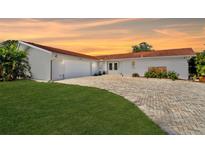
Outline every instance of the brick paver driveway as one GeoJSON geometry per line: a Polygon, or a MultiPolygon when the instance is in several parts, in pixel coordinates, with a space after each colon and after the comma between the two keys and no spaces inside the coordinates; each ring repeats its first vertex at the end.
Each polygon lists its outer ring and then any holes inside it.
{"type": "Polygon", "coordinates": [[[196,83],[188,81],[174,81],[163,79],[157,79],[135,78],[130,77],[112,76],[106,75],[104,76],[90,77],[86,77],[71,79],[63,80],[58,82],[69,84],[75,84],[79,85],[95,87],[107,90],[122,96],[134,103],[155,122],[163,129],[170,134],[205,134],[205,84],[200,83],[196,83]]]}

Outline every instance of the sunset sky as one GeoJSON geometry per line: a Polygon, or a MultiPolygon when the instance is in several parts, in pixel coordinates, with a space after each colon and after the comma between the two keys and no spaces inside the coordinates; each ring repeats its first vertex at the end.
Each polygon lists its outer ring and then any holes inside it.
{"type": "Polygon", "coordinates": [[[132,18],[126,19],[93,19],[87,18],[89,19],[0,19],[0,41],[11,39],[28,41],[41,44],[55,47],[91,55],[113,54],[131,52],[131,46],[144,41],[147,42],[153,46],[155,50],[162,49],[192,47],[196,53],[205,48],[205,19],[136,19],[132,18]]]}

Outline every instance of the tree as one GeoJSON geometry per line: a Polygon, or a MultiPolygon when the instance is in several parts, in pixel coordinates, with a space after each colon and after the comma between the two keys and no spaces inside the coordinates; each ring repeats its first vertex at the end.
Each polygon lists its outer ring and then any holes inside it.
{"type": "Polygon", "coordinates": [[[205,76],[205,51],[204,51],[200,53],[197,53],[196,58],[196,65],[197,75],[200,76],[205,76]]]}
{"type": "Polygon", "coordinates": [[[189,77],[190,79],[197,75],[196,64],[196,57],[195,56],[191,57],[188,61],[189,69],[189,77]]]}
{"type": "Polygon", "coordinates": [[[144,51],[148,51],[152,50],[152,45],[151,45],[146,42],[142,42],[138,45],[136,45],[132,46],[133,50],[131,51],[136,52],[144,51]]]}
{"type": "Polygon", "coordinates": [[[0,80],[4,80],[8,81],[12,80],[30,78],[31,76],[30,67],[28,62],[27,53],[19,48],[19,44],[18,41],[13,40],[9,40],[0,44],[0,80]]]}

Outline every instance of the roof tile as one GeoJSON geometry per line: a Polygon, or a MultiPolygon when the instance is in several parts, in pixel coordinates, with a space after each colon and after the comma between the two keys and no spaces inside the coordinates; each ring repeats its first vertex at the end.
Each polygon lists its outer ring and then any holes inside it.
{"type": "Polygon", "coordinates": [[[175,49],[159,50],[145,51],[134,53],[115,54],[109,55],[104,55],[98,56],[96,57],[102,60],[120,59],[129,58],[134,58],[151,57],[155,57],[168,56],[172,56],[195,55],[195,54],[192,48],[183,48],[179,49],[175,49]]]}
{"type": "Polygon", "coordinates": [[[85,58],[98,60],[97,59],[99,58],[92,56],[88,55],[75,52],[61,49],[47,46],[34,43],[30,42],[22,41],[24,42],[31,45],[44,49],[50,51],[63,54],[74,56],[85,58]]]}
{"type": "Polygon", "coordinates": [[[155,57],[172,56],[180,56],[195,55],[195,54],[192,48],[189,48],[173,49],[160,50],[144,51],[135,53],[131,53],[115,54],[108,55],[94,56],[87,55],[79,53],[66,50],[56,48],[42,45],[30,42],[22,41],[24,42],[31,45],[44,49],[50,51],[63,54],[80,57],[97,60],[106,60],[117,59],[132,58],[136,58],[151,57],[155,57]]]}

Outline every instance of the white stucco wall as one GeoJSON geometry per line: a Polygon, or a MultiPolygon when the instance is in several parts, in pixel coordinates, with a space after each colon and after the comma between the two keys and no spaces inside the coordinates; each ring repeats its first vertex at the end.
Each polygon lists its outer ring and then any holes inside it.
{"type": "Polygon", "coordinates": [[[99,61],[98,64],[98,71],[102,71],[100,72],[105,71],[107,72],[107,62],[103,61],[99,61]]]}
{"type": "Polygon", "coordinates": [[[144,74],[147,70],[148,72],[148,67],[156,67],[163,66],[167,67],[167,70],[170,71],[174,71],[178,73],[179,74],[179,78],[184,79],[188,79],[188,66],[187,59],[184,57],[157,57],[155,58],[139,58],[133,59],[115,60],[112,61],[118,61],[119,63],[119,68],[118,73],[122,73],[124,75],[132,75],[133,73],[137,73],[141,76],[144,76],[144,74]],[[132,65],[132,61],[135,61],[135,66],[132,65]]]}
{"type": "Polygon", "coordinates": [[[99,71],[99,62],[95,61],[92,61],[92,75],[93,75],[99,71]]]}
{"type": "Polygon", "coordinates": [[[51,52],[41,52],[43,51],[37,48],[32,48],[27,46],[23,44],[22,43],[20,47],[28,52],[28,56],[30,67],[31,65],[32,78],[38,80],[44,80],[49,81],[51,76],[50,71],[51,69],[50,64],[51,56],[52,56],[51,52]]]}
{"type": "MultiPolygon", "coordinates": [[[[31,67],[32,77],[33,79],[42,80],[51,80],[51,78],[54,80],[77,77],[93,75],[100,71],[107,71],[108,63],[109,61],[99,61],[91,59],[83,58],[57,53],[51,52],[34,47],[30,46],[30,47],[22,43],[21,48],[25,49],[28,53],[29,63],[31,67]],[[52,68],[51,67],[51,60],[52,62],[52,68]]],[[[133,73],[137,73],[141,76],[144,76],[144,74],[148,69],[150,67],[158,67],[163,66],[167,67],[167,71],[174,71],[179,74],[179,78],[184,79],[188,79],[188,67],[187,58],[184,56],[179,56],[177,57],[162,57],[142,58],[138,58],[110,60],[112,62],[118,62],[118,71],[114,72],[125,75],[132,75],[133,73]],[[133,60],[135,62],[135,66],[132,65],[133,60]]]]}
{"type": "Polygon", "coordinates": [[[94,60],[90,59],[83,58],[79,57],[71,56],[58,53],[52,53],[52,79],[55,80],[59,80],[65,78],[70,78],[77,77],[88,76],[92,75],[98,71],[98,62],[94,60]]]}
{"type": "Polygon", "coordinates": [[[92,75],[99,71],[98,62],[95,60],[73,56],[57,53],[52,52],[30,45],[29,45],[23,42],[20,42],[20,47],[24,50],[28,52],[28,56],[30,67],[31,65],[32,78],[38,80],[44,80],[48,81],[52,79],[53,80],[57,80],[67,78],[86,76],[92,75]]]}

